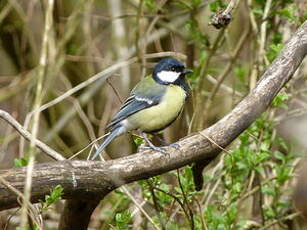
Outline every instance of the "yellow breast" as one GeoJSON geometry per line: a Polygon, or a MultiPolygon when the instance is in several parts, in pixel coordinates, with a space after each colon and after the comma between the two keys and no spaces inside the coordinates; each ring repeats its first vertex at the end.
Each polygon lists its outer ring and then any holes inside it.
{"type": "Polygon", "coordinates": [[[166,90],[166,92],[164,96],[159,104],[143,110],[136,113],[132,115],[128,118],[129,123],[136,128],[146,132],[150,132],[162,129],[166,127],[175,120],[180,113],[183,107],[186,98],[186,94],[184,90],[180,86],[174,85],[169,85],[166,90]]]}

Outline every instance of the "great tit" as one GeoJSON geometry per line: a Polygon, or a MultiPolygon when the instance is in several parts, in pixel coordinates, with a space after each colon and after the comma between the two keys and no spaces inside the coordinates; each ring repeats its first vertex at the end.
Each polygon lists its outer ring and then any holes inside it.
{"type": "Polygon", "coordinates": [[[113,118],[106,128],[110,130],[109,134],[103,141],[91,159],[94,160],[105,148],[113,139],[131,130],[139,130],[150,148],[162,152],[166,152],[163,149],[155,146],[150,142],[144,133],[152,133],[157,132],[167,127],[174,122],[182,110],[186,99],[189,94],[190,89],[185,80],[185,75],[192,72],[191,70],[185,68],[185,66],[179,61],[173,58],[165,58],[156,64],[154,68],[151,76],[146,77],[142,80],[134,87],[129,96],[121,107],[119,111],[113,118]]]}

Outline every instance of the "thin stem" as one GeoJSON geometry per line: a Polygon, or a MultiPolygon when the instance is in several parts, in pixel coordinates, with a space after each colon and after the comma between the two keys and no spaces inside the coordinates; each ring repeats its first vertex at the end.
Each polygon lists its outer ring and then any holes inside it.
{"type": "Polygon", "coordinates": [[[160,213],[158,199],[155,194],[153,185],[148,181],[150,180],[146,180],[147,183],[149,187],[150,192],[152,196],[153,204],[154,202],[155,211],[157,215],[162,228],[162,230],[165,230],[166,229],[164,221],[161,216],[160,213]]]}
{"type": "Polygon", "coordinates": [[[190,221],[191,230],[194,230],[195,226],[194,219],[194,215],[192,210],[189,204],[189,201],[188,200],[182,184],[181,182],[179,169],[175,170],[177,171],[177,177],[180,188],[183,196],[184,202],[186,205],[189,212],[190,219],[189,223],[190,221]]]}
{"type": "MultiPolygon", "coordinates": [[[[37,85],[34,104],[34,110],[40,107],[42,101],[43,93],[42,91],[44,78],[46,71],[47,65],[48,51],[48,47],[52,29],[53,19],[52,15],[54,4],[54,0],[48,0],[46,13],[45,20],[45,25],[42,44],[42,48],[41,55],[39,63],[40,65],[38,70],[38,74],[37,85]]],[[[30,140],[30,147],[29,158],[27,168],[27,173],[24,190],[24,197],[23,202],[21,210],[21,220],[20,227],[23,229],[27,228],[28,222],[27,214],[28,204],[29,199],[30,201],[31,192],[32,178],[32,174],[35,162],[35,158],[36,152],[34,148],[36,145],[36,141],[38,132],[40,112],[38,111],[34,113],[33,119],[32,134],[30,140]]]]}
{"type": "MultiPolygon", "coordinates": [[[[208,98],[205,105],[205,111],[207,111],[209,112],[214,98],[216,95],[222,84],[232,69],[233,65],[234,65],[241,50],[245,42],[248,37],[250,29],[250,25],[243,35],[240,39],[231,56],[231,61],[229,62],[228,63],[226,67],[222,73],[217,79],[217,84],[214,85],[213,89],[208,97],[208,98]]],[[[207,123],[209,115],[208,113],[205,117],[206,118],[205,123],[207,123]]],[[[201,127],[203,126],[201,123],[201,127]]]]}
{"type": "Polygon", "coordinates": [[[33,135],[29,132],[23,128],[23,126],[19,123],[8,113],[6,111],[0,110],[0,118],[4,120],[9,124],[23,137],[27,140],[30,141],[31,139],[34,140],[34,145],[45,153],[52,158],[59,161],[65,160],[65,159],[61,154],[57,152],[47,145],[39,140],[33,137],[33,135]]]}
{"type": "Polygon", "coordinates": [[[161,192],[166,194],[167,195],[171,197],[179,204],[185,215],[188,220],[190,218],[189,214],[186,209],[183,202],[177,197],[171,193],[165,191],[157,187],[154,187],[154,189],[161,192]]]}

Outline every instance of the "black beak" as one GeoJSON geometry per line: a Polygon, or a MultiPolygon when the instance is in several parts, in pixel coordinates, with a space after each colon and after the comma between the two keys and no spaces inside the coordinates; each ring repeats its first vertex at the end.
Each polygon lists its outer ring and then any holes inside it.
{"type": "Polygon", "coordinates": [[[183,74],[186,74],[193,73],[193,71],[189,69],[184,69],[183,74]]]}

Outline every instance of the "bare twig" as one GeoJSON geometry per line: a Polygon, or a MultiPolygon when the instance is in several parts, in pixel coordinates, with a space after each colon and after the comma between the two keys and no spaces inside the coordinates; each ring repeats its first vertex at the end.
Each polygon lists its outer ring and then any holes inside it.
{"type": "Polygon", "coordinates": [[[191,228],[191,230],[194,230],[195,226],[194,220],[194,216],[193,212],[191,208],[185,192],[180,178],[180,174],[179,169],[175,170],[177,171],[177,177],[179,186],[182,193],[183,199],[184,199],[184,203],[185,203],[188,210],[189,216],[189,221],[191,228]]]}
{"type": "MultiPolygon", "coordinates": [[[[230,94],[235,94],[235,96],[242,97],[243,95],[243,94],[228,86],[222,83],[221,82],[220,88],[226,92],[230,94]]],[[[215,84],[215,85],[219,83],[218,80],[210,75],[207,75],[206,77],[208,80],[209,81],[213,84],[215,84]]]]}
{"type": "Polygon", "coordinates": [[[31,194],[32,178],[32,174],[35,162],[36,153],[35,149],[34,149],[39,129],[40,112],[36,110],[41,105],[43,97],[43,87],[46,70],[47,66],[48,54],[48,50],[51,50],[50,44],[52,39],[51,33],[52,29],[53,21],[53,14],[52,16],[54,5],[54,0],[48,0],[47,3],[45,19],[44,32],[42,42],[41,57],[40,55],[39,65],[37,73],[37,81],[35,97],[33,108],[37,111],[33,113],[32,134],[30,137],[30,147],[28,163],[27,168],[27,175],[25,181],[24,193],[25,199],[24,197],[21,212],[21,221],[20,225],[21,229],[26,229],[28,226],[28,216],[27,212],[28,206],[28,202],[30,199],[31,194]]]}
{"type": "MultiPolygon", "coordinates": [[[[217,83],[218,84],[214,85],[213,89],[208,98],[205,105],[205,111],[210,111],[210,108],[214,98],[219,90],[221,85],[224,81],[227,76],[230,72],[244,44],[244,43],[248,37],[250,29],[249,30],[250,26],[248,28],[242,36],[239,41],[232,54],[231,55],[231,60],[227,65],[223,72],[221,74],[217,79],[217,83]]],[[[206,118],[210,117],[207,114],[206,118]]]]}
{"type": "MultiPolygon", "coordinates": [[[[17,122],[10,114],[2,110],[0,110],[0,117],[13,127],[19,134],[29,141],[30,141],[32,137],[31,133],[30,133],[22,127],[22,125],[17,122]]],[[[52,158],[59,161],[64,160],[66,159],[62,156],[62,155],[51,148],[50,147],[39,140],[38,139],[34,139],[34,145],[36,146],[45,153],[52,158]]]]}
{"type": "Polygon", "coordinates": [[[272,0],[267,0],[266,3],[262,19],[263,21],[260,27],[260,36],[259,53],[259,57],[258,64],[261,65],[263,64],[263,60],[267,66],[268,62],[269,63],[267,59],[266,60],[265,52],[265,48],[267,33],[266,34],[267,28],[267,22],[268,24],[267,17],[268,17],[272,2],[272,0]]]}
{"type": "MultiPolygon", "coordinates": [[[[112,23],[113,24],[112,29],[113,35],[115,40],[113,49],[116,54],[118,60],[119,59],[120,60],[127,56],[128,52],[126,37],[126,33],[123,20],[113,20],[112,23]]],[[[120,69],[122,77],[120,78],[121,80],[122,91],[126,94],[128,92],[130,84],[130,71],[129,66],[125,66],[120,69]]],[[[119,0],[109,0],[108,3],[111,14],[113,19],[121,15],[122,14],[122,10],[121,1],[119,0]]]]}
{"type": "Polygon", "coordinates": [[[292,213],[288,215],[282,217],[271,222],[270,222],[266,225],[260,228],[259,229],[259,230],[263,230],[268,229],[274,225],[277,224],[282,221],[291,220],[296,218],[300,216],[302,214],[299,212],[294,212],[296,213],[292,213]]]}
{"type": "Polygon", "coordinates": [[[22,199],[22,201],[27,202],[29,208],[29,212],[33,221],[35,222],[37,226],[41,226],[40,222],[42,221],[38,220],[37,220],[40,215],[35,207],[25,198],[24,194],[15,188],[7,181],[2,177],[0,175],[0,183],[1,183],[6,186],[9,190],[16,194],[17,197],[22,199]]]}
{"type": "Polygon", "coordinates": [[[148,179],[147,182],[147,183],[149,187],[149,190],[151,194],[154,206],[155,211],[160,223],[162,230],[166,230],[165,225],[163,218],[161,218],[160,211],[161,209],[158,202],[158,199],[155,193],[154,188],[154,187],[148,179]]]}
{"type": "Polygon", "coordinates": [[[186,209],[185,208],[184,203],[180,200],[181,199],[171,193],[163,190],[157,187],[153,187],[155,188],[153,189],[161,192],[171,197],[178,203],[182,210],[188,220],[189,220],[190,216],[186,209]]]}
{"type": "Polygon", "coordinates": [[[121,189],[133,202],[136,206],[150,222],[154,227],[156,230],[160,230],[159,226],[157,225],[149,215],[139,203],[132,195],[124,185],[121,189]]]}
{"type": "Polygon", "coordinates": [[[200,114],[203,110],[204,102],[203,104],[204,99],[202,94],[203,88],[204,90],[205,75],[208,69],[208,67],[213,56],[216,52],[222,39],[224,36],[225,29],[223,27],[223,29],[219,31],[218,35],[217,35],[208,55],[208,56],[203,63],[201,63],[199,78],[200,78],[197,88],[197,92],[195,100],[195,110],[192,117],[189,127],[189,133],[192,131],[197,131],[204,127],[202,127],[202,122],[203,118],[200,114]]]}

